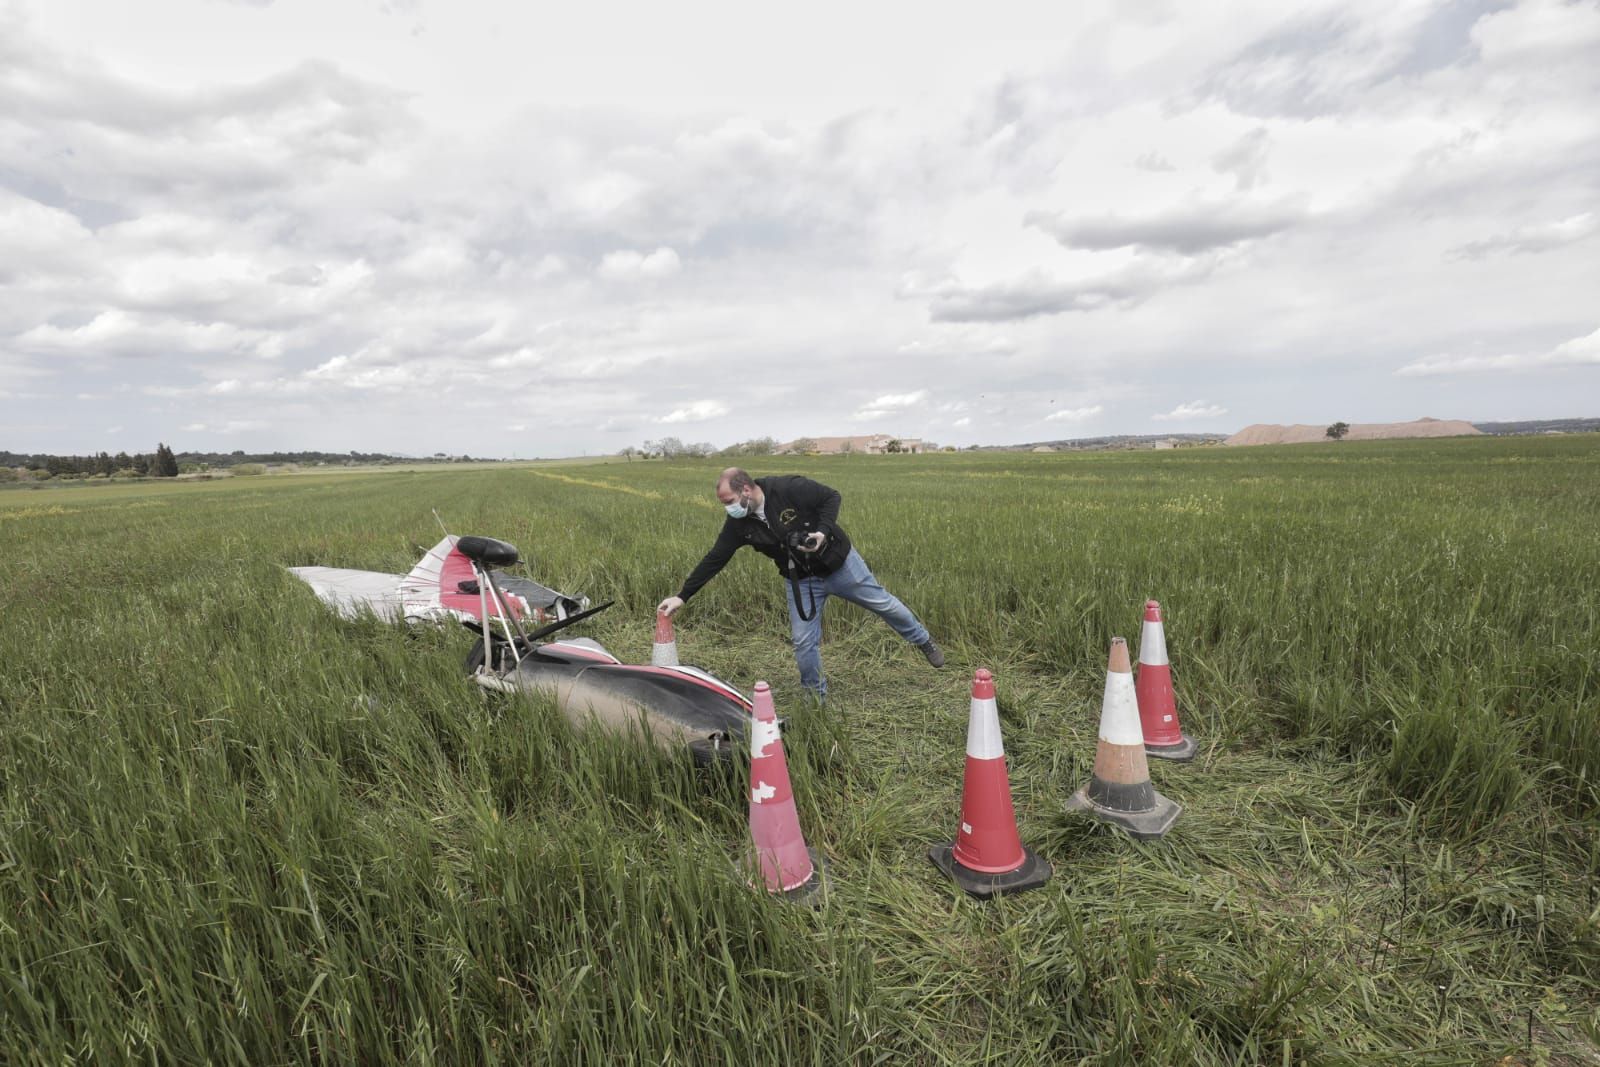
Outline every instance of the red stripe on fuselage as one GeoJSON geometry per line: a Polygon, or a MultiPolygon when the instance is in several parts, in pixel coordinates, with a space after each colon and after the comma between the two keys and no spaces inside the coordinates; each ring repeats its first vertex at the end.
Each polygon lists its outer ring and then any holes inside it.
{"type": "Polygon", "coordinates": [[[717,693],[726,698],[735,699],[748,710],[752,706],[749,700],[729,687],[708,681],[690,674],[667,668],[639,665],[613,664],[633,673],[644,673],[684,680],[717,693]]]}

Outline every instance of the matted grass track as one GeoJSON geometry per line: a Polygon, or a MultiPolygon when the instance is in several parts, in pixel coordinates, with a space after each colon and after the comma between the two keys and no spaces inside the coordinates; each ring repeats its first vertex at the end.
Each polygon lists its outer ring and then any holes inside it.
{"type": "Polygon", "coordinates": [[[756,474],[801,470],[844,491],[843,521],[882,581],[922,616],[951,654],[941,673],[857,608],[831,603],[824,656],[835,698],[821,710],[799,701],[780,584],[768,561],[746,552],[678,616],[681,654],[742,686],[773,682],[806,835],[830,859],[831,893],[816,912],[773,903],[731,873],[745,833],[741,770],[707,773],[630,739],[573,734],[546,706],[486,699],[460,676],[468,639],[459,629],[417,633],[336,619],[281,568],[306,563],[402,572],[437,534],[430,507],[454,530],[513,540],[546,583],[619,603],[584,629],[630,661],[648,657],[652,612],[709,545],[722,518],[709,490],[721,461],[415,472],[0,491],[0,1062],[599,1063],[1600,1063],[1600,436],[1041,456],[1000,454],[748,461],[756,474]],[[1151,764],[1157,788],[1186,807],[1167,839],[1140,845],[1062,810],[1091,765],[1109,637],[1136,639],[1145,598],[1162,600],[1185,728],[1203,743],[1194,765],[1151,764]],[[971,669],[995,670],[1022,838],[1057,866],[1043,891],[980,905],[942,881],[924,853],[955,832],[971,669]]]}

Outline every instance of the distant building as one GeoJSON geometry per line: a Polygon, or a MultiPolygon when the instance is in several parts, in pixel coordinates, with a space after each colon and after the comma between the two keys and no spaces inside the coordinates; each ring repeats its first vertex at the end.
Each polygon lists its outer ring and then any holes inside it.
{"type": "Polygon", "coordinates": [[[1177,442],[1170,438],[1166,438],[1152,442],[1151,447],[1155,449],[1171,449],[1177,447],[1177,442]]]}
{"type": "Polygon", "coordinates": [[[879,455],[888,453],[891,441],[899,441],[899,451],[905,453],[921,453],[927,450],[922,439],[901,437],[883,434],[857,436],[800,438],[777,447],[779,453],[792,453],[804,451],[814,451],[820,454],[864,454],[879,455]],[[809,442],[807,448],[796,447],[809,442]]]}

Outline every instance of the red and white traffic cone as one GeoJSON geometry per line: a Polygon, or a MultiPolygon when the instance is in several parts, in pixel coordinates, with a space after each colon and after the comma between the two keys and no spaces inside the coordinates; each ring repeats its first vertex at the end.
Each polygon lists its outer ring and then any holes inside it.
{"type": "Polygon", "coordinates": [[[1146,754],[1150,757],[1179,762],[1188,762],[1194,759],[1198,748],[1197,743],[1182,732],[1176,706],[1159,602],[1150,599],[1146,604],[1139,651],[1136,691],[1146,754]]]}
{"type": "Polygon", "coordinates": [[[658,667],[679,666],[677,647],[673,626],[670,616],[661,612],[657,613],[651,660],[651,664],[658,667]]]}
{"type": "Polygon", "coordinates": [[[782,895],[788,899],[809,900],[822,885],[822,863],[817,853],[807,847],[801,831],[770,689],[764,680],[755,685],[750,733],[751,746],[749,824],[754,847],[753,868],[759,863],[761,882],[769,893],[782,895]]]}
{"type": "Polygon", "coordinates": [[[1157,793],[1151,785],[1136,695],[1125,640],[1118,636],[1111,645],[1096,756],[1091,780],[1068,799],[1067,809],[1084,811],[1096,818],[1120,827],[1138,839],[1160,838],[1172,827],[1181,812],[1181,806],[1157,793]]]}
{"type": "Polygon", "coordinates": [[[972,685],[960,829],[954,842],[933,847],[928,855],[934,864],[971,896],[983,898],[1040,887],[1050,879],[1051,865],[1021,844],[1012,803],[992,676],[988,669],[977,670],[972,685]]]}

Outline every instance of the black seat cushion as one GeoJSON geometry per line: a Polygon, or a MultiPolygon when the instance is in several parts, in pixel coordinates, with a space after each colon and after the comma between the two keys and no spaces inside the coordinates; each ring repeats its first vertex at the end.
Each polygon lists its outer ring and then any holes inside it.
{"type": "Polygon", "coordinates": [[[463,536],[457,540],[455,547],[464,555],[484,567],[506,567],[516,564],[519,560],[517,549],[509,543],[491,538],[476,536],[463,536]]]}

